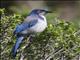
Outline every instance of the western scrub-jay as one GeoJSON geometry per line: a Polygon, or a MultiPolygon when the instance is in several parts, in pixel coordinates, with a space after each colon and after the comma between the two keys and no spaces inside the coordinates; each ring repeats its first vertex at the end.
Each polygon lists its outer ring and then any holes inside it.
{"type": "Polygon", "coordinates": [[[45,16],[43,16],[47,13],[51,13],[51,11],[49,11],[41,9],[35,9],[31,11],[31,12],[27,17],[22,24],[16,26],[18,27],[15,28],[14,35],[16,35],[16,42],[14,46],[13,45],[12,53],[13,57],[15,57],[17,52],[17,50],[19,47],[19,46],[24,38],[24,36],[32,33],[35,33],[44,31],[47,26],[47,22],[45,16]]]}

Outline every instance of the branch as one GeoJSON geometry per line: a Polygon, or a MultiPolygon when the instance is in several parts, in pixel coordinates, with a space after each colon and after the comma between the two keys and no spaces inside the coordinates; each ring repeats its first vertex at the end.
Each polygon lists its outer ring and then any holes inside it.
{"type": "Polygon", "coordinates": [[[64,50],[63,48],[59,50],[54,52],[54,51],[49,54],[45,59],[46,60],[50,60],[50,58],[54,57],[54,56],[64,50]]]}
{"type": "Polygon", "coordinates": [[[21,52],[20,60],[24,60],[25,54],[24,50],[30,46],[32,42],[33,41],[30,41],[32,38],[31,34],[27,39],[29,43],[28,43],[21,49],[22,53],[21,52]]]}
{"type": "Polygon", "coordinates": [[[80,34],[80,30],[79,30],[75,32],[74,35],[76,35],[80,34]]]}

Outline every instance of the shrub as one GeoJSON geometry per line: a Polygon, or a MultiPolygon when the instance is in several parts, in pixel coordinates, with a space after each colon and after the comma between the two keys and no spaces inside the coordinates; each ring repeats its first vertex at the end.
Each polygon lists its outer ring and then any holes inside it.
{"type": "MultiPolygon", "coordinates": [[[[80,55],[80,32],[79,28],[75,27],[75,26],[72,22],[68,22],[63,20],[58,19],[54,18],[56,19],[52,19],[54,20],[54,24],[48,24],[48,26],[46,30],[44,32],[36,34],[36,36],[34,37],[32,42],[30,46],[26,48],[25,49],[26,44],[28,44],[29,43],[28,38],[25,39],[21,45],[21,46],[18,50],[17,57],[16,55],[16,60],[22,59],[27,60],[48,60],[52,59],[57,60],[63,60],[61,59],[70,60],[75,58],[73,57],[76,57],[80,55]]],[[[0,59],[5,60],[14,60],[11,57],[11,50],[16,40],[15,36],[13,36],[13,32],[15,27],[16,27],[16,25],[21,23],[24,19],[24,17],[20,15],[17,14],[7,15],[5,9],[0,9],[1,17],[1,31],[0,36],[1,34],[1,41],[0,39],[1,45],[0,43],[1,47],[1,57],[0,59]]]]}

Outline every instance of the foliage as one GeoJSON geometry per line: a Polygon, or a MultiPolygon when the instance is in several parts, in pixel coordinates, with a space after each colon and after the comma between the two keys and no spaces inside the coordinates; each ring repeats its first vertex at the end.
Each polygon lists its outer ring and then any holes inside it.
{"type": "MultiPolygon", "coordinates": [[[[80,31],[78,27],[77,29],[73,23],[62,20],[56,19],[55,17],[54,22],[54,24],[48,24],[48,26],[46,30],[44,32],[36,34],[36,36],[34,37],[32,42],[30,46],[26,48],[24,47],[29,43],[28,38],[25,39],[21,45],[21,46],[18,50],[18,51],[17,55],[16,60],[22,59],[27,60],[48,60],[52,59],[57,60],[61,60],[63,59],[68,60],[75,59],[73,58],[80,55],[80,31]]],[[[1,57],[0,59],[3,60],[14,60],[11,56],[11,50],[16,40],[15,36],[13,36],[13,32],[15,27],[17,26],[15,25],[22,23],[22,22],[24,19],[24,17],[20,15],[16,14],[11,15],[7,15],[5,9],[0,9],[1,19],[1,31],[0,36],[1,34],[1,41],[0,39],[1,45],[0,43],[1,47],[1,57]]]]}

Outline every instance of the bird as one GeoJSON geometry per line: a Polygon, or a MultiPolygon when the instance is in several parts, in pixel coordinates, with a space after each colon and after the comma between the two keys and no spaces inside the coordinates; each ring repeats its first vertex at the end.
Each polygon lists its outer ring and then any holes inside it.
{"type": "Polygon", "coordinates": [[[13,33],[16,37],[16,41],[12,49],[12,56],[15,57],[16,57],[17,51],[20,46],[20,45],[24,39],[25,37],[26,36],[31,34],[43,32],[47,27],[47,21],[45,16],[47,13],[51,13],[53,12],[43,9],[33,9],[24,20],[22,23],[17,25],[13,33]]]}

